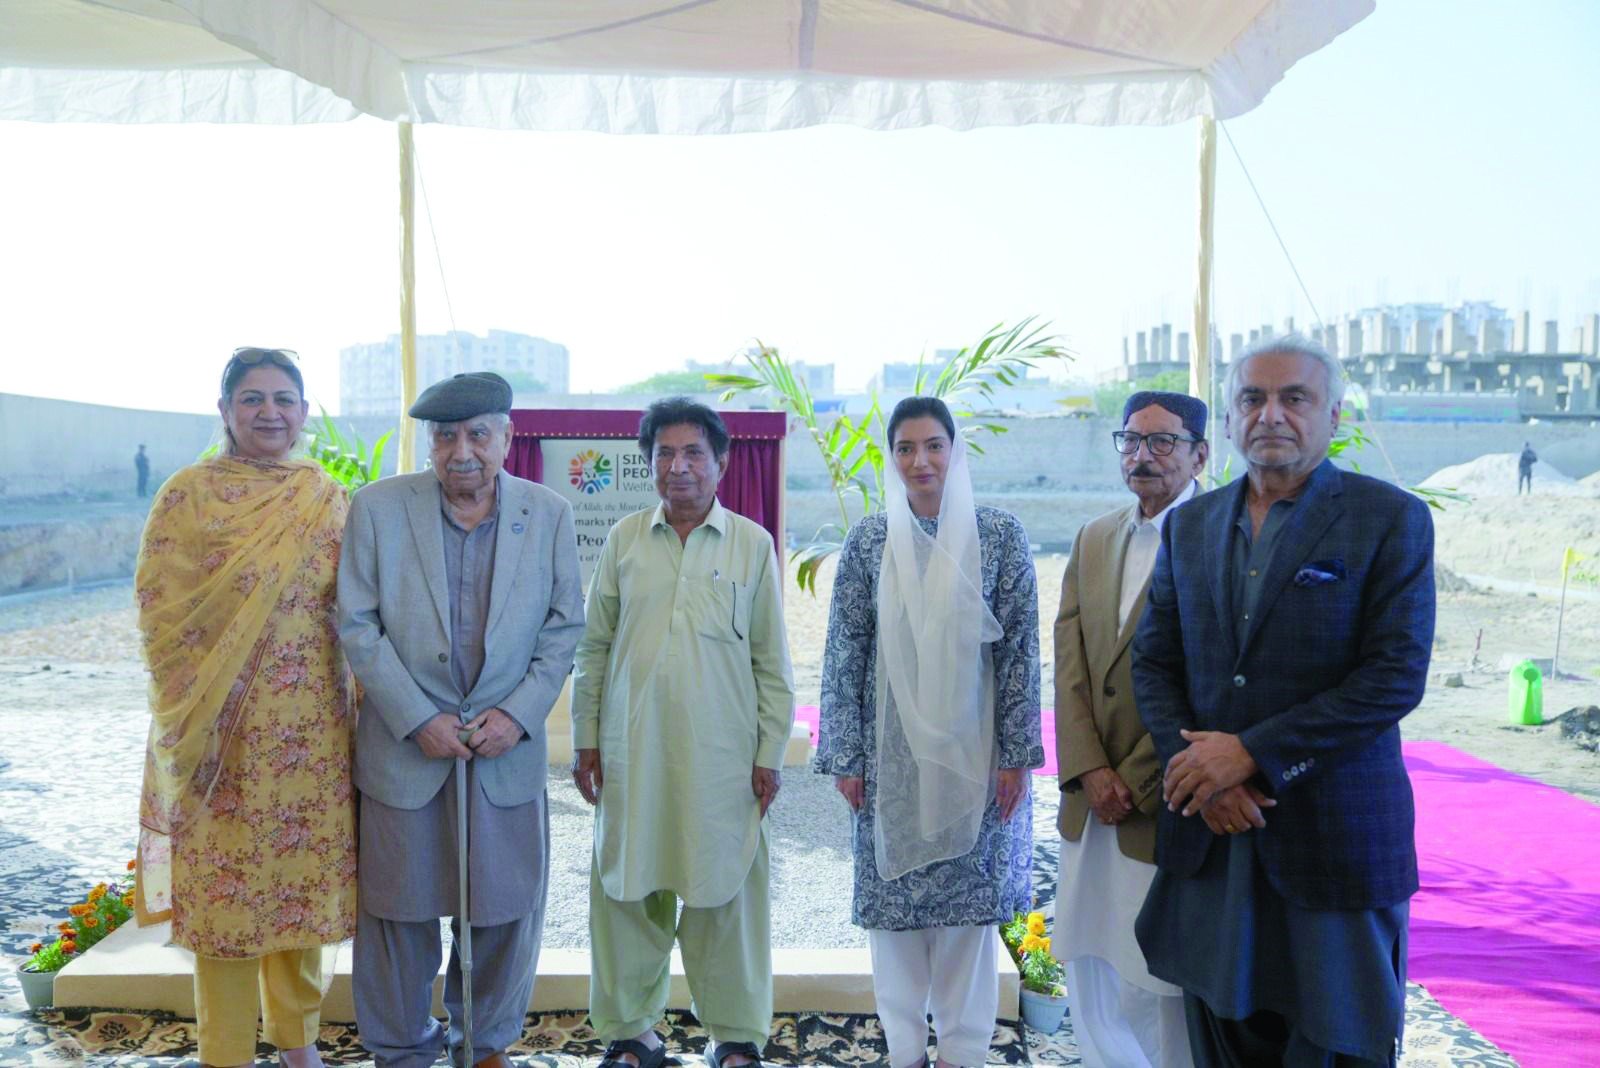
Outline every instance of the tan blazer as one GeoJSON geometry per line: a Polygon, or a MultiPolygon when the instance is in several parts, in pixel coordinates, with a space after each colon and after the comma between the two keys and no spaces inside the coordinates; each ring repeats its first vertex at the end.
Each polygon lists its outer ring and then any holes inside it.
{"type": "Polygon", "coordinates": [[[1126,856],[1153,864],[1157,814],[1161,800],[1161,767],[1151,739],[1136,710],[1131,670],[1131,641],[1145,607],[1148,578],[1123,628],[1117,628],[1122,572],[1139,505],[1134,505],[1095,518],[1080,530],[1070,555],[1054,630],[1056,741],[1062,795],[1057,827],[1065,839],[1077,842],[1092,811],[1077,777],[1096,768],[1110,767],[1124,780],[1135,798],[1136,810],[1117,826],[1119,847],[1126,856]]]}

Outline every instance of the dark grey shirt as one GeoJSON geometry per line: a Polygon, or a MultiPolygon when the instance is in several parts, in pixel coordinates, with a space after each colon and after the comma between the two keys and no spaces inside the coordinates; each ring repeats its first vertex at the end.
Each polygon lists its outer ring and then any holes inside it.
{"type": "Polygon", "coordinates": [[[470,532],[458,526],[450,516],[447,503],[441,492],[441,518],[449,603],[452,677],[463,694],[470,692],[482,670],[485,657],[485,636],[495,556],[495,536],[499,512],[498,494],[493,511],[470,532]]]}
{"type": "Polygon", "coordinates": [[[1278,535],[1290,515],[1295,500],[1280,500],[1271,505],[1259,533],[1252,538],[1250,513],[1247,500],[1240,508],[1231,545],[1230,574],[1232,600],[1235,616],[1233,622],[1237,646],[1242,649],[1250,622],[1257,609],[1262,587],[1278,535]]]}

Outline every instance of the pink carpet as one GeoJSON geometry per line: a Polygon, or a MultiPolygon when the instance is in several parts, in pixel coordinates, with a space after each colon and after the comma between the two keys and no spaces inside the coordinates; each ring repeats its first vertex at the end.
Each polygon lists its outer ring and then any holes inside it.
{"type": "Polygon", "coordinates": [[[1411,904],[1409,977],[1423,985],[1444,1007],[1529,1068],[1576,1068],[1600,1064],[1600,806],[1502,769],[1440,743],[1418,742],[1403,746],[1417,799],[1417,842],[1422,888],[1411,904]]]}
{"type": "MultiPolygon", "coordinates": [[[[1454,1014],[1528,1068],[1590,1068],[1600,1060],[1600,806],[1472,757],[1440,742],[1409,742],[1403,750],[1415,791],[1421,889],[1411,903],[1409,975],[1454,1014]]],[[[1041,714],[1047,765],[1036,773],[1056,774],[1053,715],[1041,714]]],[[[796,711],[816,739],[818,708],[804,705],[796,711]]]]}

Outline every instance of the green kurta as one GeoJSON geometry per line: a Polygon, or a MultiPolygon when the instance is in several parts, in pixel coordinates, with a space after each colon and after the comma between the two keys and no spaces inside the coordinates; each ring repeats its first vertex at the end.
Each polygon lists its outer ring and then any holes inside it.
{"type": "Polygon", "coordinates": [[[714,503],[705,521],[682,543],[660,507],[628,516],[611,529],[589,586],[586,631],[577,649],[572,707],[574,747],[600,749],[603,783],[597,814],[594,858],[605,894],[616,901],[636,901],[657,890],[670,890],[692,908],[716,907],[735,897],[751,868],[759,839],[761,813],[751,785],[752,766],[780,769],[793,720],[794,696],[772,537],[761,526],[714,503]]]}

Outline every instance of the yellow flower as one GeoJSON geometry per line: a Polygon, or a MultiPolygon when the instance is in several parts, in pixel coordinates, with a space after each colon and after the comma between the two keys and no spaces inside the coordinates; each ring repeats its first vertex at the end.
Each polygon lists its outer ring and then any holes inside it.
{"type": "Polygon", "coordinates": [[[131,891],[123,895],[122,900],[123,905],[130,908],[134,906],[134,895],[131,891]]]}
{"type": "Polygon", "coordinates": [[[83,925],[88,928],[94,928],[100,926],[100,921],[98,917],[94,915],[88,915],[83,918],[83,925]]]}
{"type": "Polygon", "coordinates": [[[1048,937],[1041,937],[1039,940],[1039,949],[1046,954],[1051,954],[1051,939],[1048,937]]]}
{"type": "Polygon", "coordinates": [[[1019,948],[1020,952],[1025,954],[1033,951],[1039,948],[1042,941],[1041,937],[1034,933],[1030,933],[1022,939],[1019,948]]]}
{"type": "Polygon", "coordinates": [[[1028,932],[1033,935],[1043,935],[1045,928],[1045,918],[1041,913],[1033,912],[1028,915],[1026,922],[1028,932]]]}
{"type": "Polygon", "coordinates": [[[69,913],[74,916],[81,916],[90,911],[91,906],[84,903],[80,903],[69,906],[69,913]]]}
{"type": "Polygon", "coordinates": [[[106,892],[106,888],[105,884],[100,884],[90,891],[87,900],[88,903],[93,903],[98,901],[106,892]]]}

